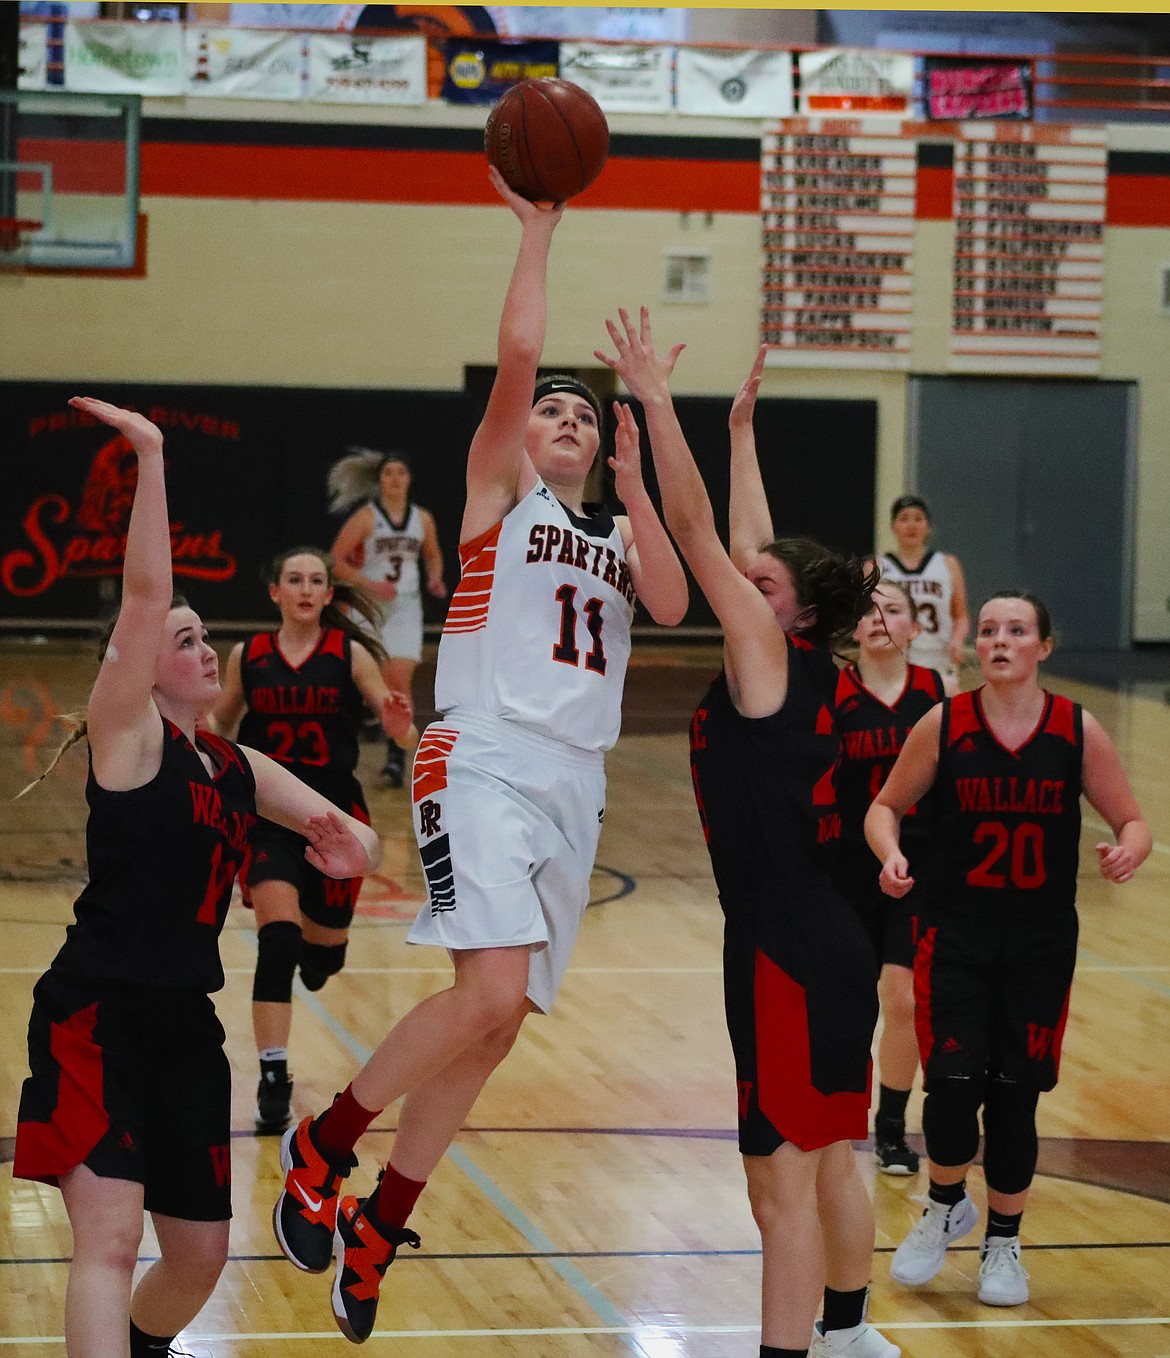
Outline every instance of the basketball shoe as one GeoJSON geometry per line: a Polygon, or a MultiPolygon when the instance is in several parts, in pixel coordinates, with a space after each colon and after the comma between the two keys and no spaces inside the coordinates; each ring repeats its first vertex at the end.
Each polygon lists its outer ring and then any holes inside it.
{"type": "Polygon", "coordinates": [[[901,1348],[889,1341],[872,1325],[864,1321],[859,1325],[844,1329],[838,1329],[823,1333],[818,1320],[814,1333],[813,1343],[809,1351],[809,1358],[900,1358],[901,1348]]]}
{"type": "Polygon", "coordinates": [[[919,1171],[919,1155],[906,1144],[904,1123],[900,1121],[887,1121],[880,1118],[875,1123],[874,1141],[877,1164],[880,1171],[892,1175],[911,1176],[919,1171]]]}
{"type": "Polygon", "coordinates": [[[284,1185],[273,1211],[274,1233],[285,1256],[300,1270],[317,1273],[327,1271],[333,1252],[333,1238],[336,1225],[340,1187],[357,1162],[353,1154],[340,1158],[329,1157],[319,1149],[313,1138],[313,1120],[307,1117],[286,1132],[281,1142],[281,1166],[285,1173],[284,1185]]]}
{"type": "Polygon", "coordinates": [[[406,1244],[415,1250],[421,1247],[420,1237],[412,1230],[387,1226],[378,1221],[375,1210],[381,1178],[371,1195],[363,1201],[348,1195],[340,1203],[334,1240],[335,1275],[332,1293],[333,1312],[341,1332],[354,1343],[363,1343],[373,1332],[382,1281],[399,1248],[406,1244]]]}
{"type": "Polygon", "coordinates": [[[282,1070],[284,1063],[262,1061],[260,1077],[257,1092],[257,1108],[255,1118],[257,1135],[274,1135],[284,1131],[289,1124],[291,1096],[293,1083],[286,1070],[282,1070]]]}
{"type": "Polygon", "coordinates": [[[928,1199],[925,1210],[893,1255],[890,1271],[895,1280],[909,1286],[921,1285],[933,1279],[942,1267],[947,1248],[970,1231],[978,1220],[978,1210],[968,1195],[964,1194],[959,1203],[951,1206],[928,1199]]]}
{"type": "Polygon", "coordinates": [[[1020,1245],[1018,1237],[987,1237],[981,1247],[980,1258],[978,1299],[985,1304],[996,1306],[1011,1306],[1023,1304],[1029,1300],[1028,1275],[1020,1261],[1020,1245]]]}

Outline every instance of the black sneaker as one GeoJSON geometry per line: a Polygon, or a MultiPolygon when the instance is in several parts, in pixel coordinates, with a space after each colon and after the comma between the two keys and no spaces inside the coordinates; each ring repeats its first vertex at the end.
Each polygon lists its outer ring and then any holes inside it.
{"type": "Polygon", "coordinates": [[[334,1260],[336,1267],[332,1295],[333,1312],[340,1330],[352,1343],[364,1343],[374,1329],[381,1283],[400,1246],[421,1247],[420,1237],[413,1230],[383,1226],[373,1214],[372,1205],[376,1203],[378,1188],[363,1201],[349,1195],[342,1199],[339,1207],[334,1243],[334,1260]]]}
{"type": "Polygon", "coordinates": [[[884,1173],[897,1176],[910,1176],[918,1173],[920,1162],[918,1154],[906,1144],[904,1123],[886,1123],[878,1122],[875,1127],[874,1139],[877,1168],[884,1173]]]}
{"type": "Polygon", "coordinates": [[[256,1129],[257,1135],[275,1135],[284,1131],[290,1121],[290,1106],[293,1081],[286,1075],[274,1069],[266,1069],[263,1062],[257,1092],[256,1129]]]}
{"type": "Polygon", "coordinates": [[[405,767],[405,752],[396,742],[388,741],[387,756],[380,775],[383,784],[392,788],[400,788],[404,785],[405,767]]]}
{"type": "Polygon", "coordinates": [[[285,1173],[284,1185],[273,1210],[273,1228],[284,1255],[300,1270],[319,1273],[327,1270],[333,1253],[333,1242],[341,1183],[358,1162],[353,1154],[335,1160],[322,1153],[313,1139],[312,1119],[306,1117],[285,1133],[281,1143],[281,1166],[285,1173]]]}

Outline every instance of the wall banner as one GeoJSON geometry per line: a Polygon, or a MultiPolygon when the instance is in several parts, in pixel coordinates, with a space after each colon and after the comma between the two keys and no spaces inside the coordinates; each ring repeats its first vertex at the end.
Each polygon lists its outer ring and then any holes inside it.
{"type": "Polygon", "coordinates": [[[934,120],[993,119],[1028,119],[1032,117],[1032,73],[1030,64],[1006,60],[926,57],[924,61],[923,101],[927,118],[934,120]]]}
{"type": "Polygon", "coordinates": [[[561,75],[586,89],[606,112],[668,113],[672,108],[671,72],[673,51],[669,48],[632,45],[601,45],[562,42],[560,46],[561,75]]]}
{"type": "Polygon", "coordinates": [[[421,36],[364,38],[357,35],[310,34],[308,38],[308,98],[313,101],[364,104],[420,105],[426,101],[426,42],[421,36]]]}
{"type": "Polygon", "coordinates": [[[789,116],[793,111],[792,55],[788,52],[766,51],[737,52],[722,50],[678,49],[676,74],[676,106],[683,114],[767,118],[789,116]]]}
{"type": "Polygon", "coordinates": [[[66,87],[71,91],[171,96],[184,94],[186,85],[182,24],[172,22],[130,23],[97,21],[67,24],[65,48],[66,87]]]}
{"type": "Polygon", "coordinates": [[[23,90],[44,90],[47,86],[47,25],[40,23],[20,24],[18,54],[18,89],[23,90]]]}
{"type": "Polygon", "coordinates": [[[188,83],[187,94],[204,97],[235,97],[294,101],[300,97],[303,59],[301,35],[279,35],[242,29],[188,27],[186,35],[188,83]]]}
{"type": "Polygon", "coordinates": [[[445,67],[441,98],[449,104],[494,104],[507,88],[523,79],[553,77],[558,74],[558,44],[554,42],[508,42],[485,39],[451,37],[444,41],[445,67]]]}
{"type": "Polygon", "coordinates": [[[839,48],[799,53],[800,109],[801,114],[849,113],[907,118],[912,110],[914,58],[909,54],[852,48],[839,48]]]}

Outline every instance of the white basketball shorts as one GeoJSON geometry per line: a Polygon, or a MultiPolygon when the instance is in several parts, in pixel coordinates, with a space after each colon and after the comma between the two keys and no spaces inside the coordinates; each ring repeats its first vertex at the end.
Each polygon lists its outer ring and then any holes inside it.
{"type": "Polygon", "coordinates": [[[407,937],[410,943],[438,945],[453,950],[519,946],[530,947],[528,997],[541,1012],[547,1012],[559,990],[586,906],[605,804],[603,755],[573,747],[499,718],[458,709],[426,728],[415,755],[413,778],[414,823],[429,895],[407,937]]]}
{"type": "Polygon", "coordinates": [[[417,662],[421,659],[423,638],[423,615],[420,595],[416,593],[399,596],[382,606],[383,623],[381,630],[381,639],[390,658],[407,659],[417,662]]]}

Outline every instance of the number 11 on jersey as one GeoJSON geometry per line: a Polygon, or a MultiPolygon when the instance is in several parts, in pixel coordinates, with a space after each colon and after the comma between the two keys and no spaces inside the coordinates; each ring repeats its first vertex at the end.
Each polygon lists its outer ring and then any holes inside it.
{"type": "MultiPolygon", "coordinates": [[[[579,663],[580,652],[576,644],[576,635],[578,615],[575,603],[577,587],[565,584],[557,589],[555,597],[561,605],[560,633],[559,640],[552,648],[553,660],[576,667],[579,663]]],[[[585,668],[600,675],[605,675],[607,665],[602,639],[603,621],[602,612],[602,600],[591,597],[584,606],[587,630],[594,643],[585,657],[585,668]]]]}

